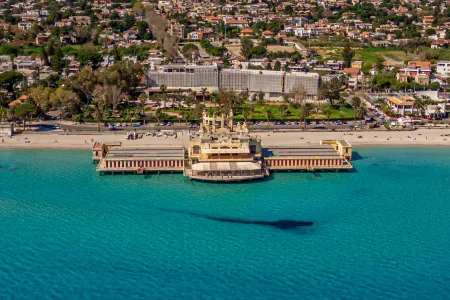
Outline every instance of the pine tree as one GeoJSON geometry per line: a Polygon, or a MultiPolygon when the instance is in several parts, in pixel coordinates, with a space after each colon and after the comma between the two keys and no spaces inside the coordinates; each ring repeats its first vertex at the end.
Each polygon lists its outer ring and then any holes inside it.
{"type": "Polygon", "coordinates": [[[52,56],[52,68],[55,72],[59,72],[60,74],[64,68],[64,66],[63,55],[61,50],[58,46],[55,51],[55,55],[52,56]]]}
{"type": "Polygon", "coordinates": [[[49,56],[53,56],[55,54],[54,41],[52,40],[50,40],[48,47],[48,48],[47,52],[49,56]]]}
{"type": "Polygon", "coordinates": [[[351,63],[353,59],[355,53],[351,47],[350,48],[350,44],[347,40],[347,42],[342,52],[342,56],[344,61],[344,66],[347,68],[351,67],[351,63]]]}
{"type": "Polygon", "coordinates": [[[44,46],[41,46],[41,56],[43,60],[45,65],[48,66],[50,65],[48,54],[44,46]]]}
{"type": "Polygon", "coordinates": [[[114,46],[112,53],[112,54],[114,58],[114,62],[117,62],[121,60],[121,58],[120,53],[117,47],[118,46],[114,46]]]}

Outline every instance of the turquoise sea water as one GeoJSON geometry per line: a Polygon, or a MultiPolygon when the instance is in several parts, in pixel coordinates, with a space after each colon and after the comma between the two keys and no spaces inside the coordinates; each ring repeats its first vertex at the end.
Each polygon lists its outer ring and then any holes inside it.
{"type": "Polygon", "coordinates": [[[83,299],[319,299],[450,299],[450,154],[448,148],[359,148],[354,173],[324,173],[319,175],[295,173],[278,173],[264,181],[241,184],[216,184],[191,182],[181,175],[125,176],[98,176],[90,162],[90,151],[0,150],[0,299],[42,299],[46,298],[83,299]],[[315,225],[294,230],[284,230],[258,225],[219,222],[206,217],[235,218],[250,220],[276,220],[283,219],[313,221],[315,225]]]}

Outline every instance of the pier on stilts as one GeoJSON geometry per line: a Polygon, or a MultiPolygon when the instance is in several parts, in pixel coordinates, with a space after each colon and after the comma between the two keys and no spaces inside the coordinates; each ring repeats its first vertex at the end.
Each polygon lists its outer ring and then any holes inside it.
{"type": "Polygon", "coordinates": [[[185,150],[183,146],[163,145],[148,145],[144,146],[117,146],[109,147],[102,157],[100,159],[96,170],[101,174],[127,173],[138,174],[168,172],[172,173],[177,172],[182,173],[184,169],[185,159],[185,150]]]}
{"type": "Polygon", "coordinates": [[[260,137],[250,135],[245,123],[234,126],[232,112],[209,116],[204,112],[199,137],[192,140],[188,148],[181,146],[168,145],[122,146],[121,143],[103,144],[96,143],[93,148],[93,161],[98,162],[97,171],[101,174],[127,173],[138,174],[168,172],[172,173],[177,172],[182,173],[191,180],[222,182],[236,182],[261,179],[273,172],[280,171],[295,171],[306,172],[329,171],[339,172],[344,170],[348,171],[354,169],[351,164],[352,154],[352,146],[345,140],[322,140],[319,145],[284,145],[262,146],[260,137]]]}

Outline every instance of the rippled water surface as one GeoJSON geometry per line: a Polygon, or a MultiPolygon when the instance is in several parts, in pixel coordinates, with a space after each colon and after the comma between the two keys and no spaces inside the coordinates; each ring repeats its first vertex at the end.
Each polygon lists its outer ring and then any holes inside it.
{"type": "Polygon", "coordinates": [[[88,151],[0,150],[0,299],[82,298],[213,299],[448,299],[450,292],[450,151],[445,148],[359,148],[359,159],[354,162],[357,171],[352,173],[324,173],[320,174],[278,173],[263,181],[243,184],[216,184],[191,182],[181,175],[123,176],[97,176],[88,151]],[[287,230],[256,224],[229,223],[217,220],[226,218],[265,221],[287,220],[314,221],[314,226],[287,230]]]}

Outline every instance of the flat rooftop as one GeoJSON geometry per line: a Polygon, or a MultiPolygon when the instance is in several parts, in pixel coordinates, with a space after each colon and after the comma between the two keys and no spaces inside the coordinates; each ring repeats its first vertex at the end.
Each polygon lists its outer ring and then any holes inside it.
{"type": "Polygon", "coordinates": [[[263,148],[263,153],[266,158],[275,157],[300,157],[315,156],[340,157],[340,154],[330,145],[313,145],[309,146],[305,145],[306,146],[271,146],[263,148]]]}
{"type": "Polygon", "coordinates": [[[138,159],[143,160],[153,160],[157,159],[161,160],[174,159],[184,159],[184,149],[181,145],[180,147],[124,147],[111,147],[106,156],[106,160],[134,160],[138,159]]]}
{"type": "Polygon", "coordinates": [[[344,147],[350,147],[351,145],[345,140],[339,140],[339,143],[344,147]]]}

